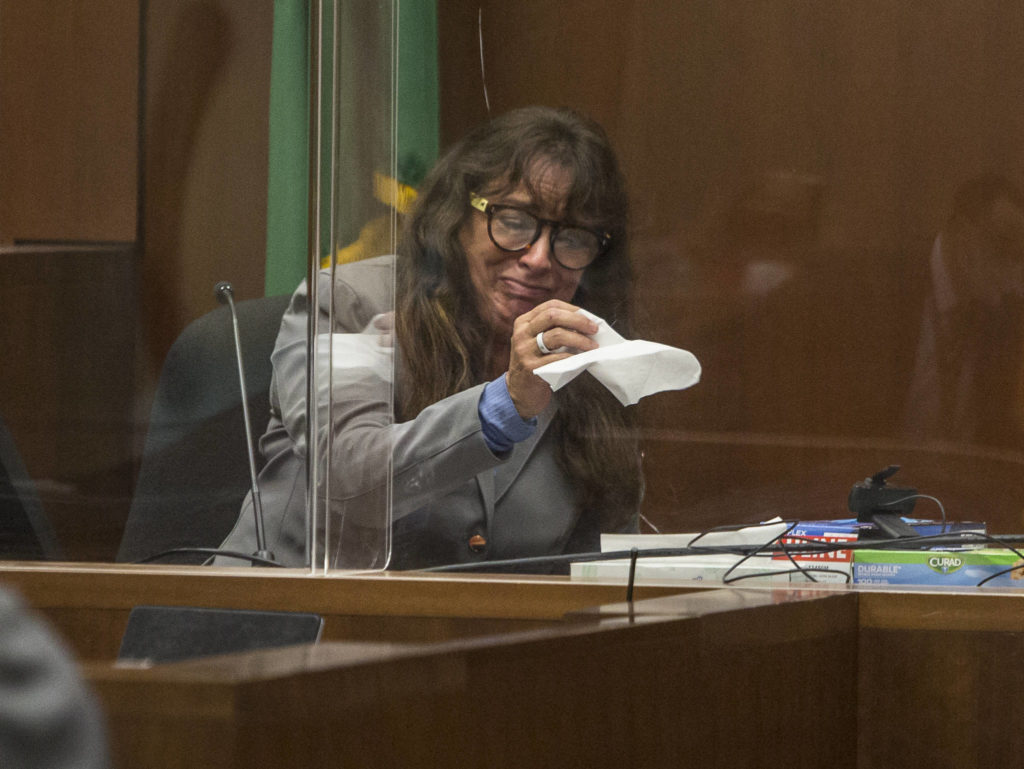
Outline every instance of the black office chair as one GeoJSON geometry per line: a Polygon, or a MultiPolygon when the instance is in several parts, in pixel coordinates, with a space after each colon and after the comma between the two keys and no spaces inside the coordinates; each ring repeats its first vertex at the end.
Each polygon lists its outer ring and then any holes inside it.
{"type": "MultiPolygon", "coordinates": [[[[230,311],[225,305],[193,321],[175,341],[164,362],[152,410],[138,481],[117,557],[122,562],[138,561],[174,548],[218,547],[236,523],[244,496],[251,487],[244,420],[230,311]]],[[[289,297],[284,295],[236,302],[253,435],[257,440],[266,427],[269,411],[270,357],[289,297]]],[[[176,555],[159,559],[163,563],[203,563],[205,555],[176,555]]]]}
{"type": "Polygon", "coordinates": [[[16,445],[4,421],[0,418],[0,560],[60,560],[61,551],[49,521],[45,514],[37,494],[35,485],[24,465],[16,445]]]}

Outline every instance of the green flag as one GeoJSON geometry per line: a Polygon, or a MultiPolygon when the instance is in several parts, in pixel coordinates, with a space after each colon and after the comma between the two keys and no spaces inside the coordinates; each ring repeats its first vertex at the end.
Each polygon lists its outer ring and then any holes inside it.
{"type": "Polygon", "coordinates": [[[309,95],[309,26],[307,3],[303,0],[274,0],[269,107],[268,186],[265,289],[266,296],[292,292],[306,274],[308,169],[309,161],[308,135],[309,95]]]}
{"type": "Polygon", "coordinates": [[[399,29],[397,170],[399,183],[416,188],[437,159],[439,148],[439,85],[437,43],[437,20],[435,0],[399,0],[399,29]]]}
{"type": "MultiPolygon", "coordinates": [[[[310,76],[309,55],[310,22],[306,0],[275,0],[274,7],[270,96],[266,278],[266,295],[290,293],[305,276],[308,255],[309,89],[310,76]]],[[[386,10],[387,14],[397,5],[398,19],[396,147],[395,170],[386,167],[360,171],[370,177],[359,181],[368,189],[379,189],[382,176],[404,187],[415,188],[437,157],[439,140],[436,0],[402,0],[386,10]]],[[[339,17],[341,62],[360,53],[359,40],[362,31],[346,27],[368,6],[360,0],[338,1],[334,9],[339,17]]],[[[340,132],[341,140],[354,146],[333,148],[337,159],[347,152],[359,154],[355,146],[360,131],[371,135],[382,127],[372,124],[373,114],[363,114],[345,101],[337,106],[341,119],[357,126],[340,132]]],[[[324,67],[325,92],[346,95],[349,91],[344,80],[361,74],[359,68],[339,66],[340,85],[336,91],[330,81],[332,66],[324,67]]],[[[336,232],[358,231],[366,222],[335,221],[336,232]]],[[[321,230],[326,249],[330,247],[326,230],[330,217],[324,212],[321,230]]],[[[390,101],[390,91],[381,83],[379,98],[390,101]]],[[[328,63],[331,40],[322,45],[328,63]]],[[[329,123],[321,127],[328,136],[329,123]]]]}

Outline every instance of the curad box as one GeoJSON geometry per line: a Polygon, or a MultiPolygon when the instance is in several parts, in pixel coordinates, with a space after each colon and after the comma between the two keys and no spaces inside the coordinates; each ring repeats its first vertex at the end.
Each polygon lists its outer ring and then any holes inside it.
{"type": "Polygon", "coordinates": [[[973,550],[941,551],[879,550],[868,549],[855,551],[853,562],[853,581],[857,584],[975,586],[983,582],[985,586],[1008,586],[1024,588],[1024,561],[1018,554],[1006,549],[981,548],[973,550]]]}

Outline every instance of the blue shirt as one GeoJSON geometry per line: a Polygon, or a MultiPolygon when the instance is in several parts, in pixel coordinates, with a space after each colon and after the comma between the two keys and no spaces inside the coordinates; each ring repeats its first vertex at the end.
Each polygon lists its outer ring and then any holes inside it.
{"type": "Polygon", "coordinates": [[[479,415],[485,440],[489,448],[498,455],[510,451],[514,444],[524,440],[532,435],[537,425],[537,417],[524,420],[517,411],[508,391],[504,374],[486,385],[478,405],[479,415]]]}

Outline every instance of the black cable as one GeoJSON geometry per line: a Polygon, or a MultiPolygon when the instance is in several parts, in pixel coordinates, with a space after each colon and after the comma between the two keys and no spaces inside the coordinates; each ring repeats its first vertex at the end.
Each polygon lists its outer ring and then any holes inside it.
{"type": "Polygon", "coordinates": [[[632,547],[630,553],[630,565],[628,578],[626,599],[627,603],[632,603],[634,590],[636,566],[639,550],[637,547],[632,547]]]}
{"type": "Polygon", "coordinates": [[[915,493],[902,498],[885,503],[883,503],[878,507],[887,507],[899,504],[912,499],[926,499],[936,502],[941,514],[942,533],[946,533],[948,527],[946,511],[944,506],[938,498],[930,495],[915,493]]]}
{"type": "MultiPolygon", "coordinates": [[[[808,580],[815,583],[819,580],[812,573],[816,571],[820,573],[832,570],[824,569],[812,569],[797,562],[792,552],[788,546],[791,544],[796,544],[796,542],[787,542],[785,538],[779,540],[779,545],[788,559],[793,565],[797,571],[804,572],[808,580]]],[[[819,541],[809,537],[797,535],[788,538],[802,543],[819,541]]]]}
{"type": "MultiPolygon", "coordinates": [[[[978,532],[959,532],[882,540],[863,540],[843,542],[814,542],[790,544],[785,546],[791,553],[826,553],[840,550],[887,549],[903,550],[928,549],[944,546],[960,546],[981,540],[994,542],[1007,547],[1009,543],[1024,543],[1024,534],[1012,535],[989,535],[978,532]]],[[[485,571],[489,569],[567,564],[571,562],[587,562],[607,560],[623,560],[631,557],[631,550],[603,552],[590,552],[440,565],[419,570],[430,572],[485,571]]],[[[729,546],[700,546],[642,549],[637,556],[641,558],[669,557],[717,554],[727,554],[741,556],[764,550],[764,545],[750,546],[733,545],[729,546]]],[[[767,555],[786,552],[781,549],[767,551],[767,555]]]]}
{"type": "MultiPolygon", "coordinates": [[[[751,558],[757,555],[761,550],[781,541],[783,537],[794,529],[799,523],[799,521],[779,521],[774,524],[785,523],[788,527],[781,533],[762,545],[755,550],[743,556],[728,568],[722,576],[721,580],[723,584],[729,584],[744,577],[731,578],[732,572],[751,558]]],[[[790,561],[796,566],[795,559],[786,550],[786,554],[790,561]]],[[[761,572],[765,576],[773,576],[775,572],[761,572]]],[[[811,581],[816,581],[812,576],[811,581]]],[[[690,542],[692,547],[693,541],[690,542]]]]}
{"type": "MultiPolygon", "coordinates": [[[[777,542],[781,551],[788,559],[794,568],[790,569],[761,571],[742,575],[731,576],[732,571],[749,558],[757,555],[759,551],[752,552],[733,565],[722,577],[723,584],[732,584],[744,579],[789,575],[798,573],[804,575],[809,581],[815,583],[819,582],[816,575],[827,574],[838,574],[844,578],[844,583],[849,584],[852,578],[852,573],[828,567],[815,569],[798,563],[789,548],[790,543],[786,543],[786,538],[801,522],[794,520],[784,532],[780,533],[777,537],[761,546],[761,550],[777,542]]],[[[811,537],[795,536],[790,539],[797,539],[803,542],[816,543],[821,541],[811,537]]],[[[779,523],[790,523],[787,521],[768,522],[761,525],[771,525],[779,523]]],[[[772,555],[778,554],[773,551],[772,555]]]]}
{"type": "Polygon", "coordinates": [[[978,582],[975,586],[980,587],[990,581],[1006,574],[1011,574],[1016,571],[1024,572],[1024,562],[1018,562],[1013,565],[987,576],[978,582]]]}
{"type": "Polygon", "coordinates": [[[993,535],[972,531],[961,531],[944,534],[937,534],[879,540],[860,540],[853,542],[818,543],[811,547],[794,547],[799,552],[831,552],[837,550],[860,550],[869,549],[892,550],[919,550],[936,549],[943,546],[950,547],[957,547],[972,543],[977,544],[979,540],[994,542],[1007,548],[1010,543],[1024,543],[1024,535],[993,535]]]}
{"type": "MultiPolygon", "coordinates": [[[[798,525],[799,521],[778,520],[763,522],[755,524],[740,524],[719,526],[701,532],[690,541],[689,547],[693,548],[695,542],[710,534],[741,530],[761,527],[776,526],[780,524],[788,524],[788,528],[780,534],[763,545],[758,546],[757,550],[747,554],[734,564],[723,574],[722,579],[723,585],[744,577],[731,578],[731,573],[739,566],[749,558],[755,556],[761,549],[770,545],[775,542],[780,542],[784,552],[797,571],[803,570],[802,568],[785,548],[784,537],[788,534],[798,525]]],[[[818,581],[808,573],[808,579],[813,582],[818,581]]],[[[777,572],[765,573],[764,574],[770,576],[777,572]]]]}
{"type": "Polygon", "coordinates": [[[992,542],[998,545],[1002,548],[1010,550],[1019,558],[1024,559],[1024,555],[1020,551],[1013,547],[1008,543],[994,536],[979,532],[974,532],[979,537],[986,541],[992,542]]]}
{"type": "MultiPolygon", "coordinates": [[[[975,586],[980,587],[992,580],[1007,573],[1011,573],[1016,570],[1021,569],[1021,564],[1018,563],[988,576],[979,581],[975,586]]],[[[1003,548],[1011,551],[1022,561],[1024,561],[1024,555],[1017,549],[1011,546],[1007,543],[1001,542],[990,535],[985,535],[985,540],[994,541],[1003,548]]]]}
{"type": "Polygon", "coordinates": [[[186,547],[166,550],[135,561],[136,564],[145,564],[174,555],[205,555],[209,557],[223,557],[234,558],[248,561],[254,565],[284,568],[283,564],[254,555],[234,551],[222,550],[214,548],[186,547]]]}

